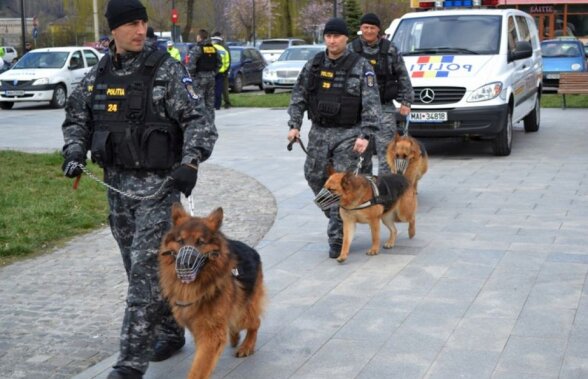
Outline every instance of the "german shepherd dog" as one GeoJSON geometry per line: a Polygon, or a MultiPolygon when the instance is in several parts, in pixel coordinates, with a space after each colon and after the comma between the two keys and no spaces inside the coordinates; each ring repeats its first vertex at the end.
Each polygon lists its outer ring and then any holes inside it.
{"type": "Polygon", "coordinates": [[[257,336],[265,301],[265,291],[260,256],[255,250],[244,243],[227,239],[220,230],[223,217],[223,208],[218,208],[205,217],[192,217],[177,203],[172,206],[172,229],[164,236],[159,253],[160,277],[160,284],[163,294],[171,306],[174,316],[180,325],[188,328],[196,342],[197,348],[188,377],[192,379],[202,379],[210,377],[225,346],[229,336],[232,347],[236,347],[239,342],[241,330],[246,330],[246,337],[236,351],[236,357],[245,357],[254,353],[257,336]]]}
{"type": "Polygon", "coordinates": [[[397,132],[395,138],[388,144],[387,149],[386,159],[392,173],[402,174],[408,179],[410,184],[414,187],[415,193],[417,190],[417,183],[424,175],[428,169],[428,156],[424,145],[419,141],[414,138],[407,135],[400,136],[397,132]]]}
{"type": "Polygon", "coordinates": [[[357,175],[351,172],[336,172],[329,166],[328,171],[329,177],[324,186],[326,190],[339,197],[340,214],[343,222],[343,242],[341,251],[337,260],[342,263],[347,259],[354,234],[356,223],[368,223],[371,231],[371,246],[367,253],[369,255],[377,255],[380,247],[380,220],[389,230],[390,234],[388,240],[384,243],[384,248],[392,248],[396,242],[397,232],[394,222],[409,222],[409,237],[413,238],[415,234],[415,217],[417,205],[417,198],[414,190],[404,176],[395,174],[387,175],[377,178],[377,183],[373,178],[362,175],[357,175]]]}

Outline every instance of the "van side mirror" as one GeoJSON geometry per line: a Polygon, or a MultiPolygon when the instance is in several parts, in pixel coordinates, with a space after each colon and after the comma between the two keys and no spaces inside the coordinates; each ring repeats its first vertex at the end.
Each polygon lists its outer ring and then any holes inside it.
{"type": "Polygon", "coordinates": [[[532,56],[533,52],[531,44],[527,41],[517,41],[515,45],[515,49],[509,53],[508,60],[509,62],[521,59],[528,58],[532,56]]]}

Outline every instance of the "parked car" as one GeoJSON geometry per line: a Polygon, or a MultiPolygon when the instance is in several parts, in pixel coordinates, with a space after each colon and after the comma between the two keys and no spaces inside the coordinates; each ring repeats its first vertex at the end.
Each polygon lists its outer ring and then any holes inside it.
{"type": "Polygon", "coordinates": [[[274,93],[276,88],[291,89],[294,85],[299,75],[307,61],[312,58],[318,53],[325,50],[325,45],[300,45],[291,47],[285,50],[276,61],[268,65],[263,71],[263,88],[266,93],[274,93]]]}
{"type": "Polygon", "coordinates": [[[4,49],[5,54],[3,58],[6,62],[11,64],[16,62],[18,58],[18,53],[16,49],[14,47],[10,46],[0,46],[0,47],[4,49]]]}
{"type": "Polygon", "coordinates": [[[304,40],[300,39],[286,38],[281,39],[270,39],[262,40],[259,46],[259,50],[265,59],[269,64],[277,60],[284,50],[292,46],[301,45],[307,44],[304,40]]]}
{"type": "Polygon", "coordinates": [[[53,107],[58,108],[64,107],[68,96],[76,86],[93,66],[97,64],[103,55],[92,47],[56,47],[50,48],[35,49],[27,53],[9,70],[0,75],[0,109],[11,109],[15,102],[26,102],[49,101],[53,107]]]}
{"type": "Polygon", "coordinates": [[[253,47],[237,46],[229,46],[229,50],[231,57],[231,63],[229,71],[229,85],[232,91],[237,93],[241,92],[243,87],[249,85],[258,85],[260,89],[263,89],[262,82],[262,73],[267,64],[259,51],[253,47]]]}
{"type": "Polygon", "coordinates": [[[557,91],[559,84],[560,73],[565,72],[582,72],[588,71],[584,47],[580,41],[574,38],[558,38],[560,39],[545,40],[541,42],[541,50],[543,58],[543,92],[557,91]]]}

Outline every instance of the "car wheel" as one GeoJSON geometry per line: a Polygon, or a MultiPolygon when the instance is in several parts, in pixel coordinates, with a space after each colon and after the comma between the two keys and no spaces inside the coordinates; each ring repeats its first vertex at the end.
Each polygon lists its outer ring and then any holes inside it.
{"type": "Polygon", "coordinates": [[[9,110],[13,108],[14,102],[0,102],[0,108],[4,110],[9,110]]]}
{"type": "Polygon", "coordinates": [[[493,141],[493,149],[494,155],[499,156],[508,156],[511,152],[513,133],[512,115],[512,111],[509,106],[506,117],[505,124],[501,132],[497,135],[493,141]]]}
{"type": "Polygon", "coordinates": [[[259,85],[259,89],[262,90],[264,90],[263,84],[260,83],[259,85]]]}
{"type": "Polygon", "coordinates": [[[62,108],[65,106],[67,98],[67,93],[66,88],[62,85],[57,85],[55,89],[54,90],[53,97],[51,101],[51,106],[54,108],[62,108]]]}
{"type": "Polygon", "coordinates": [[[272,94],[276,91],[275,90],[274,88],[268,88],[264,89],[264,92],[267,94],[272,94]]]}
{"type": "Polygon", "coordinates": [[[524,128],[526,132],[534,132],[538,131],[540,124],[540,98],[539,93],[536,98],[535,105],[534,109],[523,119],[524,123],[524,128]]]}
{"type": "Polygon", "coordinates": [[[234,80],[233,91],[233,92],[238,93],[242,92],[243,86],[243,81],[242,74],[238,73],[240,74],[237,74],[234,80]]]}

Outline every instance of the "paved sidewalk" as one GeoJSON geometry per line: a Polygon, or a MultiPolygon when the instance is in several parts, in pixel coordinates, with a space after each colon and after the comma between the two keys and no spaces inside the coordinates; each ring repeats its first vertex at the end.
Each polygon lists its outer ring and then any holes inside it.
{"type": "MultiPolygon", "coordinates": [[[[239,182],[231,190],[238,196],[248,196],[244,203],[220,203],[226,209],[245,209],[254,201],[278,207],[274,223],[257,246],[263,261],[270,302],[260,332],[256,355],[242,359],[233,358],[231,347],[227,347],[215,371],[214,378],[475,378],[512,379],[588,378],[588,233],[588,160],[586,110],[543,110],[541,131],[526,135],[518,125],[511,157],[494,158],[487,143],[426,143],[431,153],[430,169],[419,185],[419,205],[416,237],[409,241],[405,224],[400,224],[396,247],[371,258],[363,254],[369,245],[369,230],[364,224],[358,228],[348,261],[342,265],[327,257],[326,219],[314,205],[302,174],[303,154],[297,145],[292,152],[286,152],[286,117],[284,110],[237,109],[218,112],[219,142],[210,162],[210,169],[229,170],[228,179],[237,172],[257,180],[271,193],[270,199],[239,182]]],[[[102,351],[115,353],[123,297],[99,299],[109,307],[109,322],[115,330],[96,330],[91,305],[101,295],[79,293],[70,277],[78,271],[57,272],[52,282],[38,281],[26,271],[42,264],[48,273],[56,269],[50,262],[33,259],[15,268],[0,268],[0,301],[11,306],[0,309],[0,321],[7,332],[23,318],[47,324],[47,335],[56,334],[81,352],[103,337],[110,341],[102,351]],[[62,319],[50,319],[45,309],[15,313],[11,304],[25,304],[48,297],[62,319]],[[9,294],[3,289],[18,278],[20,282],[9,288],[28,287],[24,295],[9,294]],[[69,323],[84,327],[76,336],[65,333],[69,323]],[[55,282],[61,283],[70,297],[51,289],[55,282]],[[16,271],[8,277],[7,269],[16,271]]],[[[146,378],[185,378],[195,348],[191,339],[181,353],[166,361],[150,365],[146,378]]],[[[122,275],[115,276],[116,262],[109,267],[93,265],[88,258],[83,266],[101,270],[96,284],[108,293],[112,287],[125,286],[122,275]]],[[[20,352],[30,361],[6,377],[25,378],[52,377],[49,373],[29,371],[43,359],[41,351],[33,359],[24,346],[20,352]]],[[[105,378],[114,359],[114,354],[74,377],[80,379],[105,378]]],[[[252,224],[267,224],[272,211],[238,222],[227,234],[232,237],[252,224]]],[[[0,338],[0,370],[12,348],[3,334],[0,338]]],[[[97,241],[110,238],[106,230],[90,237],[97,241]]],[[[98,246],[87,249],[94,254],[103,254],[109,249],[98,246]]],[[[216,191],[212,180],[209,191],[226,195],[226,191],[216,191]]],[[[26,339],[26,329],[16,333],[26,339]]]]}

